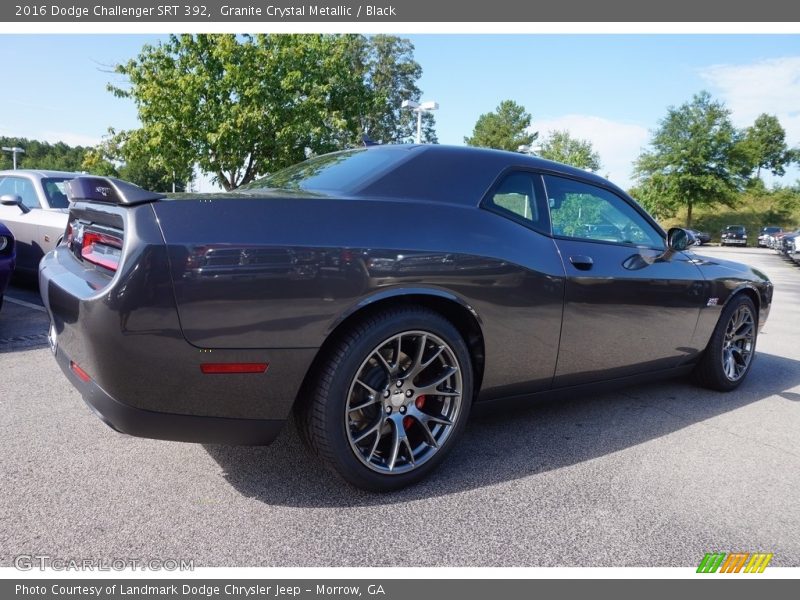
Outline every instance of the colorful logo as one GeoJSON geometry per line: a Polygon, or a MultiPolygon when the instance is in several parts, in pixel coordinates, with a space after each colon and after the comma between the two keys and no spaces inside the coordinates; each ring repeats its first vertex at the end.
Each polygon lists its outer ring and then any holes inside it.
{"type": "Polygon", "coordinates": [[[707,553],[701,561],[697,569],[696,573],[763,573],[773,557],[773,553],[707,553]]]}

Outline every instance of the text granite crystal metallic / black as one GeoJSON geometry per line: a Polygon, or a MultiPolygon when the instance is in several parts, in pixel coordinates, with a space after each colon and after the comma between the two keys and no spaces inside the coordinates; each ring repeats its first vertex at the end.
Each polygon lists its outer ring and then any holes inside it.
{"type": "Polygon", "coordinates": [[[323,461],[356,487],[391,491],[421,479],[440,463],[455,443],[473,407],[496,411],[508,400],[518,402],[691,372],[699,384],[725,392],[740,385],[753,364],[757,333],[768,316],[773,288],[766,275],[742,264],[698,256],[689,250],[693,234],[678,228],[666,233],[629,196],[608,181],[583,171],[521,154],[442,146],[372,146],[316,157],[228,194],[164,197],[111,178],[81,177],[69,183],[72,204],[64,241],[43,259],[40,269],[41,292],[52,321],[50,338],[57,362],[94,411],[115,430],[138,436],[209,443],[268,444],[294,409],[301,436],[323,461]]]}

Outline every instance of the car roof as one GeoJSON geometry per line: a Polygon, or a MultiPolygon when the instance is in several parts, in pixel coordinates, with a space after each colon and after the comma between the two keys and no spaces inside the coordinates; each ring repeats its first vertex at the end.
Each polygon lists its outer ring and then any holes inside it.
{"type": "Polygon", "coordinates": [[[499,174],[509,169],[534,169],[547,173],[575,178],[607,188],[626,196],[623,190],[606,179],[587,171],[522,153],[464,146],[400,144],[396,145],[376,145],[365,148],[370,152],[408,152],[410,160],[398,163],[385,174],[366,186],[360,193],[367,196],[385,197],[420,198],[434,201],[474,205],[496,180],[499,174]]]}
{"type": "Polygon", "coordinates": [[[0,177],[5,176],[17,175],[18,176],[31,176],[38,179],[45,178],[56,178],[63,177],[72,178],[86,174],[86,173],[39,169],[18,169],[14,170],[4,170],[0,171],[0,177]]]}

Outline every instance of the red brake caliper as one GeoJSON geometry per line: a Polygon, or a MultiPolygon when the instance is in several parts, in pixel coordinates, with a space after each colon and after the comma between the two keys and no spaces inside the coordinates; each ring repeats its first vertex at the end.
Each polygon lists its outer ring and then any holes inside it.
{"type": "MultiPolygon", "coordinates": [[[[422,410],[425,404],[426,399],[424,395],[420,395],[415,401],[415,405],[417,409],[422,410]]],[[[410,429],[415,420],[408,416],[403,418],[403,425],[406,430],[410,429]]]]}

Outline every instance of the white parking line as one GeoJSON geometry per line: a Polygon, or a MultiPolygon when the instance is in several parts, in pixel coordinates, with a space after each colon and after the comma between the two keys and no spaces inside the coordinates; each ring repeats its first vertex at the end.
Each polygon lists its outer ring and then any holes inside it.
{"type": "Polygon", "coordinates": [[[32,309],[43,312],[46,312],[46,309],[42,306],[12,297],[6,296],[5,301],[9,302],[32,309]]]}

